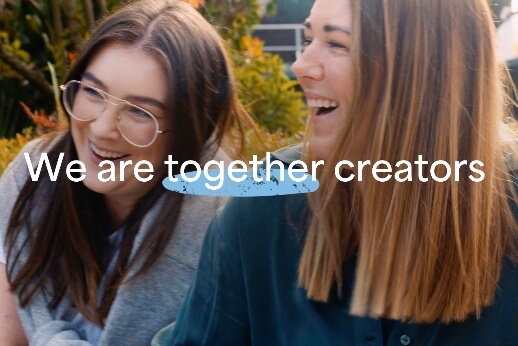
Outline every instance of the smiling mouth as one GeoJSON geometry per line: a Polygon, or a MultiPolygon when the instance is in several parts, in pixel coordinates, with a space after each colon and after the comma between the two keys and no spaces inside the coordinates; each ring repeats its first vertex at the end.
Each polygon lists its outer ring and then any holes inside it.
{"type": "Polygon", "coordinates": [[[89,146],[90,148],[94,154],[103,159],[110,160],[115,160],[128,156],[128,154],[126,154],[115,152],[110,152],[102,150],[98,148],[92,143],[90,141],[89,146]]]}
{"type": "Polygon", "coordinates": [[[318,99],[308,99],[307,102],[308,107],[317,109],[315,114],[317,115],[317,116],[326,114],[331,112],[335,110],[339,106],[338,102],[330,100],[318,99]]]}

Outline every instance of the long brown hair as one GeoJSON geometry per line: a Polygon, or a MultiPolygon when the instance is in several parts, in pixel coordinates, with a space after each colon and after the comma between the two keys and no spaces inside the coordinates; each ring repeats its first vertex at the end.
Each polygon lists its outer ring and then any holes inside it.
{"type": "MultiPolygon", "coordinates": [[[[26,181],[17,199],[7,231],[9,277],[12,290],[18,294],[23,308],[39,289],[50,293],[54,309],[66,294],[85,317],[102,326],[119,287],[149,269],[163,252],[172,235],[181,210],[183,195],[165,190],[160,183],[165,174],[153,178],[154,187],[139,201],[124,222],[124,234],[116,270],[108,280],[101,304],[97,305],[97,289],[107,266],[108,236],[112,231],[103,196],[88,189],[81,183],[74,183],[61,174],[56,182],[44,178],[36,182],[26,181]],[[144,216],[159,200],[163,210],[150,226],[153,230],[132,255],[133,243],[144,216]],[[128,278],[130,270],[137,273],[128,278]]],[[[189,4],[179,1],[146,0],[132,4],[105,19],[85,44],[64,82],[74,79],[80,80],[92,57],[101,47],[114,42],[138,48],[151,55],[161,64],[166,75],[169,94],[167,104],[172,121],[173,141],[169,154],[181,163],[187,160],[208,160],[215,152],[231,126],[241,129],[247,117],[236,98],[233,74],[224,46],[213,27],[189,4]]],[[[49,158],[54,168],[60,152],[65,152],[64,163],[78,158],[70,130],[66,131],[49,149],[49,158]]]]}
{"type": "Polygon", "coordinates": [[[403,0],[352,0],[353,23],[351,55],[354,67],[354,93],[347,122],[343,126],[338,143],[320,178],[321,188],[308,198],[313,212],[299,268],[299,281],[307,290],[308,297],[327,302],[334,286],[340,293],[342,280],[342,265],[345,259],[357,255],[356,275],[350,309],[353,315],[390,318],[416,322],[461,321],[473,314],[479,316],[483,307],[491,305],[505,256],[516,259],[517,228],[509,204],[512,177],[506,158],[511,151],[509,136],[516,138],[515,126],[509,115],[502,70],[496,58],[495,29],[486,0],[443,0],[425,1],[403,0]],[[452,178],[445,182],[418,181],[415,170],[413,181],[398,182],[393,178],[383,184],[367,174],[360,193],[356,184],[341,184],[333,174],[337,162],[346,158],[356,130],[365,118],[369,124],[369,138],[361,158],[372,161],[385,160],[393,165],[400,160],[415,161],[420,154],[428,163],[443,159],[453,167],[455,161],[483,161],[485,177],[481,182],[470,181],[468,166],[461,167],[459,181],[452,178]]]}

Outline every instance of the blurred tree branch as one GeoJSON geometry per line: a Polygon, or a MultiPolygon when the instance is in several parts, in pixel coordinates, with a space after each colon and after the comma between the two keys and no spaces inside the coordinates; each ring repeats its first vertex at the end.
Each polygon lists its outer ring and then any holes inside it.
{"type": "Polygon", "coordinates": [[[240,13],[245,11],[249,5],[249,0],[229,0],[227,1],[223,1],[221,5],[223,11],[220,25],[223,27],[232,27],[232,22],[239,12],[240,13]]]}
{"type": "Polygon", "coordinates": [[[77,47],[80,41],[79,23],[76,19],[77,11],[77,5],[76,0],[65,1],[65,11],[67,19],[68,27],[70,34],[71,39],[71,43],[74,48],[77,47]]]}
{"type": "Polygon", "coordinates": [[[51,85],[48,83],[43,74],[33,69],[27,64],[3,49],[3,48],[0,44],[0,59],[14,70],[24,77],[37,87],[44,95],[49,97],[54,98],[54,94],[51,85]]]}
{"type": "Polygon", "coordinates": [[[60,4],[59,0],[51,0],[50,4],[51,8],[51,12],[53,25],[53,34],[52,41],[59,45],[59,44],[61,40],[63,29],[63,24],[61,18],[60,8],[60,4]]]}
{"type": "Polygon", "coordinates": [[[84,1],[85,15],[86,20],[89,30],[92,30],[95,24],[95,19],[94,8],[93,4],[91,0],[82,0],[84,1]]]}
{"type": "Polygon", "coordinates": [[[4,9],[5,8],[14,8],[14,0],[0,0],[0,11],[4,9]]]}
{"type": "Polygon", "coordinates": [[[99,16],[97,17],[102,17],[106,15],[107,13],[107,5],[105,0],[99,0],[97,4],[99,9],[98,12],[99,16]]]}
{"type": "Polygon", "coordinates": [[[14,5],[14,0],[0,0],[0,10],[3,10],[5,8],[13,9],[15,4],[14,5]]]}

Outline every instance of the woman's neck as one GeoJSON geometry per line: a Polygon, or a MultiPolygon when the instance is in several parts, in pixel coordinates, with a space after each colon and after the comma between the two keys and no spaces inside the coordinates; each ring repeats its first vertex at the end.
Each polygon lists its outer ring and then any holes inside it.
{"type": "Polygon", "coordinates": [[[105,196],[105,201],[109,216],[110,216],[114,230],[120,228],[134,207],[137,201],[117,197],[105,196]]]}

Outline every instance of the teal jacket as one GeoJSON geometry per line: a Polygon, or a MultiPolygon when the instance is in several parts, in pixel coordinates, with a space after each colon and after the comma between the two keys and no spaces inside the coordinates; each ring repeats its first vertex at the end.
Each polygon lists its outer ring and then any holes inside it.
{"type": "MultiPolygon", "coordinates": [[[[305,290],[297,284],[297,274],[308,218],[308,211],[305,195],[281,196],[231,199],[222,213],[218,215],[211,225],[205,238],[197,273],[174,327],[165,330],[155,338],[155,345],[381,345],[518,345],[518,268],[506,261],[496,293],[494,304],[484,310],[479,320],[473,317],[461,323],[441,324],[415,324],[383,319],[360,318],[349,315],[348,310],[355,273],[355,258],[348,259],[343,266],[344,291],[341,299],[336,295],[327,303],[320,303],[307,299],[305,290]]],[[[280,152],[276,156],[288,162],[297,155],[297,148],[280,152]]]]}

